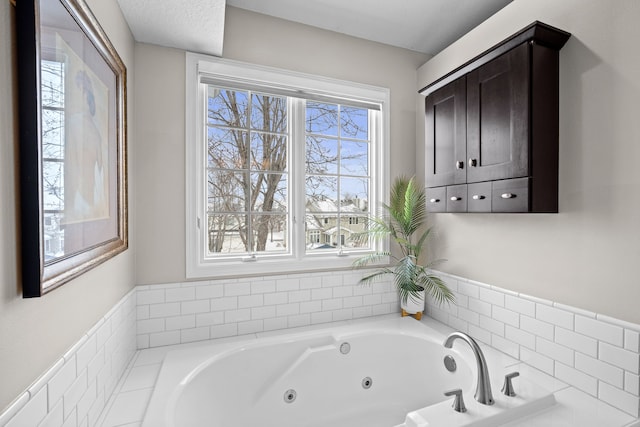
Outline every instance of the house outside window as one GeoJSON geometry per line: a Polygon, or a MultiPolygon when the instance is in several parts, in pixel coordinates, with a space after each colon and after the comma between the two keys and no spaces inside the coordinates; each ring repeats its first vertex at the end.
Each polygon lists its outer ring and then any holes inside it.
{"type": "Polygon", "coordinates": [[[365,230],[365,219],[382,200],[389,182],[385,140],[389,90],[190,54],[187,58],[187,219],[187,276],[202,277],[238,274],[238,263],[251,262],[242,266],[242,272],[271,273],[351,266],[354,257],[374,250],[371,242],[356,240],[354,236],[365,230]]]}

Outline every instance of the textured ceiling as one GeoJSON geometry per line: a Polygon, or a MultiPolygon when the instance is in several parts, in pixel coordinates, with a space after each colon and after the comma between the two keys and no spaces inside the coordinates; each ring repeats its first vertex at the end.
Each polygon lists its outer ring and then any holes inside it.
{"type": "Polygon", "coordinates": [[[227,4],[233,6],[358,37],[429,54],[434,55],[505,6],[513,0],[227,0],[227,4]]]}
{"type": "Polygon", "coordinates": [[[178,48],[185,50],[222,56],[225,9],[225,0],[117,0],[136,41],[178,48]]]}
{"type": "Polygon", "coordinates": [[[221,56],[223,46],[225,3],[236,7],[361,38],[425,53],[433,56],[513,0],[225,0],[152,0],[117,0],[136,40],[144,42],[221,56]]]}

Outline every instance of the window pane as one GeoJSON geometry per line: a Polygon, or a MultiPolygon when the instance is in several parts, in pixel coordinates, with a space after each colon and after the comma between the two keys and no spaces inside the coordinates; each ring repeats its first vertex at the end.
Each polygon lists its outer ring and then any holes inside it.
{"type": "Polygon", "coordinates": [[[288,98],[241,91],[225,90],[209,86],[208,110],[207,195],[209,253],[236,254],[270,251],[287,251],[288,191],[288,98]],[[246,119],[250,113],[250,124],[246,119]]]}
{"type": "Polygon", "coordinates": [[[287,137],[283,135],[277,135],[261,133],[255,133],[251,134],[251,170],[285,171],[287,168],[287,137]]]}
{"type": "Polygon", "coordinates": [[[43,205],[43,210],[58,210],[62,211],[64,208],[64,163],[57,161],[44,161],[42,165],[43,205]]]}
{"type": "Polygon", "coordinates": [[[246,215],[228,214],[212,214],[208,216],[208,251],[211,253],[242,253],[247,252],[246,243],[246,233],[248,229],[248,218],[246,215]]]}
{"type": "Polygon", "coordinates": [[[341,205],[342,212],[367,212],[368,208],[368,179],[364,178],[340,178],[340,186],[342,206],[341,205]]]}
{"type": "Polygon", "coordinates": [[[252,215],[252,232],[255,252],[283,252],[287,250],[287,215],[252,215]]]}
{"type": "Polygon", "coordinates": [[[313,175],[306,177],[306,183],[305,187],[306,195],[306,209],[313,212],[320,211],[325,212],[329,211],[333,212],[337,212],[337,202],[338,198],[337,189],[337,177],[313,175]]]}
{"type": "Polygon", "coordinates": [[[279,174],[251,173],[252,201],[251,210],[255,212],[287,212],[287,175],[279,174]]]}
{"type": "Polygon", "coordinates": [[[369,109],[338,105],[307,102],[306,175],[306,208],[309,215],[306,221],[307,233],[306,237],[307,251],[319,251],[321,247],[325,250],[332,248],[343,250],[352,248],[369,247],[369,242],[362,243],[355,237],[364,229],[369,206],[369,159],[369,109]]]}
{"type": "Polygon", "coordinates": [[[368,154],[369,144],[365,142],[361,142],[343,141],[341,145],[341,173],[344,174],[364,176],[368,175],[368,161],[369,163],[368,154]]]}
{"type": "Polygon", "coordinates": [[[248,196],[246,192],[248,181],[248,175],[245,173],[239,173],[231,171],[217,170],[211,170],[207,172],[208,180],[208,205],[207,207],[210,212],[225,212],[223,213],[236,212],[243,213],[247,211],[246,200],[248,196]]]}
{"type": "Polygon", "coordinates": [[[64,80],[65,76],[64,69],[64,63],[52,61],[42,60],[41,63],[41,91],[42,105],[44,109],[51,108],[64,108],[64,80]]]}
{"type": "Polygon", "coordinates": [[[315,136],[307,136],[306,141],[306,173],[311,174],[327,173],[334,174],[338,174],[338,141],[334,139],[323,138],[315,136]]]}
{"type": "Polygon", "coordinates": [[[306,131],[309,133],[326,135],[331,136],[338,136],[338,106],[333,104],[327,104],[312,102],[307,102],[306,113],[306,131]]]}
{"type": "Polygon", "coordinates": [[[252,94],[251,125],[253,129],[266,131],[276,133],[285,133],[287,130],[287,102],[286,98],[267,95],[252,94]]]}
{"type": "Polygon", "coordinates": [[[369,138],[368,110],[367,109],[344,106],[342,106],[340,114],[341,134],[342,138],[350,138],[368,140],[369,138]]]}
{"type": "Polygon", "coordinates": [[[208,127],[208,146],[207,155],[208,167],[212,168],[231,169],[244,169],[248,168],[249,156],[249,133],[247,132],[213,127],[208,127]]]}
{"type": "Polygon", "coordinates": [[[247,128],[248,101],[248,94],[245,92],[223,89],[219,89],[212,86],[208,86],[207,113],[208,124],[226,126],[247,128]]]}
{"type": "Polygon", "coordinates": [[[322,213],[318,212],[313,214],[309,213],[305,217],[306,247],[308,251],[326,252],[332,250],[336,250],[336,246],[332,245],[331,235],[326,231],[335,227],[337,218],[337,213],[322,213]]]}
{"type": "Polygon", "coordinates": [[[364,232],[368,227],[367,217],[362,215],[349,214],[345,213],[342,219],[343,228],[347,229],[349,233],[345,233],[346,237],[344,245],[345,249],[365,249],[371,247],[368,238],[360,236],[359,234],[364,232]]]}
{"type": "Polygon", "coordinates": [[[44,232],[45,245],[44,252],[45,260],[50,260],[54,258],[64,256],[64,229],[61,225],[62,221],[62,212],[44,212],[44,227],[43,225],[44,232]]]}
{"type": "Polygon", "coordinates": [[[64,110],[54,110],[43,108],[42,111],[42,120],[43,124],[42,128],[43,132],[42,139],[43,158],[48,159],[58,159],[62,160],[64,157],[64,110]]]}

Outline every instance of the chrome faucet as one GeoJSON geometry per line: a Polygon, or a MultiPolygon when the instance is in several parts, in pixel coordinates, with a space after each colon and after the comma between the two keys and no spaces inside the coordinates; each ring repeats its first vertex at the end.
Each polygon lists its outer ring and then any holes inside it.
{"type": "Polygon", "coordinates": [[[494,400],[492,394],[487,364],[482,351],[476,341],[468,335],[462,332],[457,331],[450,334],[445,340],[444,345],[447,348],[452,348],[453,343],[456,339],[460,339],[468,343],[474,354],[477,364],[477,387],[474,396],[479,403],[487,405],[494,405],[494,400]]]}

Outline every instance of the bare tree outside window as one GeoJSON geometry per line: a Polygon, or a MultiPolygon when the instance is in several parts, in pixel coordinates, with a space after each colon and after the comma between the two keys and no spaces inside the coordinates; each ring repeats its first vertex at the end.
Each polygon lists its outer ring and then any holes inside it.
{"type": "Polygon", "coordinates": [[[208,143],[207,163],[209,252],[235,253],[278,252],[286,251],[288,239],[286,234],[289,215],[287,204],[288,178],[287,164],[288,148],[288,110],[286,98],[256,93],[210,87],[207,105],[208,143]]]}

